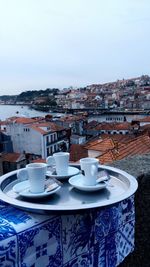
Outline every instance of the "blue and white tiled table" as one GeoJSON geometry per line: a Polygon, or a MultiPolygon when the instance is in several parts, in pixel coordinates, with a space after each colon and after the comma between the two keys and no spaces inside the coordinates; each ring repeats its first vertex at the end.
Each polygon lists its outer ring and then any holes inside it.
{"type": "Polygon", "coordinates": [[[1,201],[0,202],[0,267],[77,267],[81,266],[88,267],[113,267],[119,265],[128,254],[134,250],[134,226],[135,222],[134,205],[134,195],[125,200],[107,207],[93,209],[66,215],[54,214],[56,215],[42,215],[23,211],[1,201]]]}

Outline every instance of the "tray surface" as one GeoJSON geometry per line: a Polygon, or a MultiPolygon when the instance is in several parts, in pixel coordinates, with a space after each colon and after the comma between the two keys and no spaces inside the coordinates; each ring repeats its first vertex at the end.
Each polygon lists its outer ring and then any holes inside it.
{"type": "MultiPolygon", "coordinates": [[[[99,171],[106,170],[111,178],[110,182],[112,186],[108,186],[100,191],[92,192],[85,192],[74,188],[69,184],[67,180],[63,180],[63,185],[59,191],[54,194],[42,199],[26,199],[20,196],[13,191],[13,187],[17,182],[17,170],[4,175],[0,179],[0,198],[4,201],[17,207],[23,209],[38,213],[49,213],[60,211],[71,211],[88,209],[101,207],[113,204],[123,200],[134,194],[137,189],[138,185],[136,180],[134,177],[123,171],[115,168],[102,165],[104,166],[99,166],[99,171]]],[[[75,166],[79,168],[78,164],[72,166],[75,166]]]]}

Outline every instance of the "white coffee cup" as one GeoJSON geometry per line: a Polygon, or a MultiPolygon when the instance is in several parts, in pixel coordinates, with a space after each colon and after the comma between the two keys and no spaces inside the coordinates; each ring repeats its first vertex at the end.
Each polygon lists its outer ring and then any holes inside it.
{"type": "Polygon", "coordinates": [[[44,192],[45,186],[45,181],[47,166],[47,164],[43,163],[31,163],[25,166],[27,167],[24,169],[19,170],[17,174],[18,179],[21,180],[28,179],[29,181],[30,186],[30,190],[31,192],[37,194],[35,193],[40,193],[44,192]]]}
{"type": "Polygon", "coordinates": [[[56,152],[58,153],[54,153],[53,156],[51,156],[47,157],[46,161],[48,166],[56,165],[56,171],[57,175],[67,175],[68,173],[69,162],[69,158],[70,154],[67,152],[56,152]]]}
{"type": "Polygon", "coordinates": [[[99,160],[95,158],[86,157],[88,158],[84,158],[80,159],[80,163],[81,169],[84,173],[83,178],[83,184],[88,186],[92,186],[96,185],[96,181],[98,174],[98,166],[99,160]]]}

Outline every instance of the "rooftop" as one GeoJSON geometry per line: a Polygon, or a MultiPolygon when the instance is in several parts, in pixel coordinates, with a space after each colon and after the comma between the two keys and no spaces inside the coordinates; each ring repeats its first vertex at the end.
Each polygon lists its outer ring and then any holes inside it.
{"type": "Polygon", "coordinates": [[[113,149],[109,149],[111,150],[105,152],[101,155],[98,158],[101,164],[105,164],[109,162],[110,163],[116,160],[120,160],[127,157],[135,155],[141,155],[146,153],[150,153],[150,137],[146,135],[144,137],[143,135],[136,138],[135,138],[127,143],[123,144],[124,143],[118,143],[113,149]]]}
{"type": "Polygon", "coordinates": [[[72,162],[76,162],[80,160],[80,159],[84,157],[88,157],[88,153],[86,149],[85,149],[83,145],[73,144],[72,144],[70,148],[70,161],[72,162]]]}
{"type": "Polygon", "coordinates": [[[20,161],[25,159],[25,156],[23,154],[19,153],[4,153],[6,154],[2,154],[2,156],[1,156],[3,161],[12,162],[16,163],[14,162],[20,162],[20,161]]]}
{"type": "Polygon", "coordinates": [[[88,145],[88,142],[86,146],[85,144],[85,148],[89,150],[101,151],[101,152],[109,150],[114,148],[115,146],[115,145],[114,141],[110,138],[109,137],[104,139],[99,139],[89,143],[88,145]]]}
{"type": "Polygon", "coordinates": [[[29,126],[36,131],[37,131],[44,135],[45,134],[47,134],[49,132],[61,131],[64,130],[64,127],[59,126],[52,122],[43,122],[39,123],[34,123],[29,126]]]}

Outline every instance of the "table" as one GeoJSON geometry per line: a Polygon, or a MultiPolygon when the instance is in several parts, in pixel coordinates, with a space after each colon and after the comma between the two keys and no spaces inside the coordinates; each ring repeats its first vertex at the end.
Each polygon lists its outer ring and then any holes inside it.
{"type": "Polygon", "coordinates": [[[128,254],[134,250],[134,226],[135,222],[134,201],[134,194],[126,199],[112,205],[104,207],[83,210],[68,214],[59,214],[43,215],[29,212],[18,209],[0,200],[0,267],[77,267],[81,266],[88,267],[113,267],[119,265],[128,254]]]}

